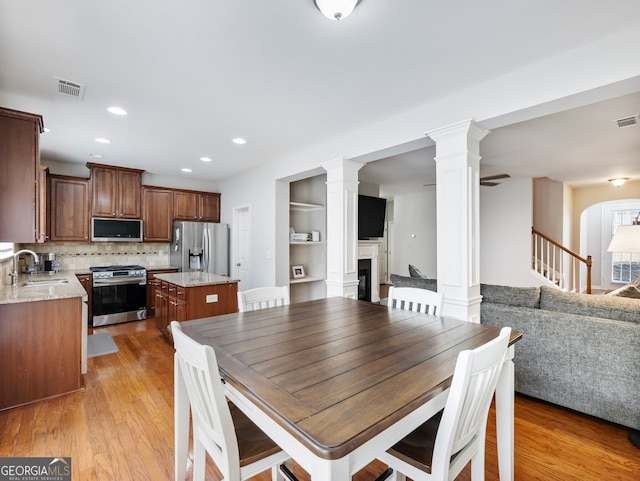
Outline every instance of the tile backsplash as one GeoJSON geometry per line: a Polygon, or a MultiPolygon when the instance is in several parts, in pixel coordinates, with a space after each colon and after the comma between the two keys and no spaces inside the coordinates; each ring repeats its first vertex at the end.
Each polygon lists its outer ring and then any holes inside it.
{"type": "Polygon", "coordinates": [[[141,265],[148,268],[169,266],[169,243],[138,243],[118,242],[90,243],[68,242],[48,242],[44,244],[21,244],[16,248],[33,250],[37,253],[56,253],[56,257],[61,263],[61,270],[87,270],[93,266],[124,265],[141,265]]]}

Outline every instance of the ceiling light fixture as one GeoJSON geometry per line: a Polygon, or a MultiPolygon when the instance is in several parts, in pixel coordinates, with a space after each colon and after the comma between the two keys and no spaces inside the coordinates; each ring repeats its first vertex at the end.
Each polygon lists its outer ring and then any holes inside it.
{"type": "Polygon", "coordinates": [[[204,162],[211,162],[212,160],[211,158],[207,157],[201,157],[200,160],[204,162]]]}
{"type": "Polygon", "coordinates": [[[192,171],[192,169],[186,168],[182,168],[181,170],[186,173],[191,173],[192,171]]]}
{"type": "Polygon", "coordinates": [[[617,187],[618,187],[622,186],[625,182],[629,180],[629,178],[627,177],[623,177],[621,178],[613,178],[608,180],[610,183],[617,187]]]}
{"type": "Polygon", "coordinates": [[[235,138],[231,141],[234,143],[239,145],[243,145],[246,144],[246,140],[242,138],[235,138]]]}
{"type": "Polygon", "coordinates": [[[95,138],[94,140],[99,143],[108,144],[112,142],[108,139],[104,138],[95,138]]]}
{"type": "Polygon", "coordinates": [[[313,0],[316,6],[324,16],[330,19],[338,21],[347,17],[354,9],[359,2],[359,0],[313,0]]]}
{"type": "Polygon", "coordinates": [[[115,107],[110,107],[107,109],[110,113],[121,116],[125,116],[127,115],[127,111],[119,107],[113,106],[115,107]]]}

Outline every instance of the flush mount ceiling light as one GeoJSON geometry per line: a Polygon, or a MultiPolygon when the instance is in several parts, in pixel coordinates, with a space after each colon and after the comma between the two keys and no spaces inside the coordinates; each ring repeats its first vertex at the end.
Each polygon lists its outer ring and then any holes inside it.
{"type": "Polygon", "coordinates": [[[181,171],[187,173],[191,173],[192,171],[192,169],[188,168],[182,168],[181,171]]]}
{"type": "Polygon", "coordinates": [[[242,138],[235,138],[231,141],[234,143],[239,145],[243,145],[246,144],[246,140],[242,138]]]}
{"type": "Polygon", "coordinates": [[[622,186],[625,182],[629,180],[628,176],[623,178],[617,178],[609,179],[608,181],[615,186],[618,187],[622,186]]]}
{"type": "Polygon", "coordinates": [[[347,17],[354,9],[360,0],[314,0],[315,5],[321,12],[326,17],[333,20],[340,20],[347,17]]]}
{"type": "Polygon", "coordinates": [[[94,140],[99,143],[108,144],[112,142],[108,139],[104,138],[95,138],[94,140]]]}
{"type": "Polygon", "coordinates": [[[207,157],[201,157],[200,160],[204,162],[211,162],[212,160],[211,158],[207,157]]]}

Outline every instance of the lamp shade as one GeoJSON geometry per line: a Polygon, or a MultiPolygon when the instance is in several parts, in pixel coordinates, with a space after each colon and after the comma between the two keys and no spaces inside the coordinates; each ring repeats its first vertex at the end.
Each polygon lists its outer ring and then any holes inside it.
{"type": "Polygon", "coordinates": [[[607,250],[609,252],[636,253],[640,253],[640,225],[619,225],[616,230],[607,250]]]}
{"type": "Polygon", "coordinates": [[[333,20],[339,20],[345,18],[353,11],[359,0],[315,0],[315,4],[324,16],[333,20]]]}

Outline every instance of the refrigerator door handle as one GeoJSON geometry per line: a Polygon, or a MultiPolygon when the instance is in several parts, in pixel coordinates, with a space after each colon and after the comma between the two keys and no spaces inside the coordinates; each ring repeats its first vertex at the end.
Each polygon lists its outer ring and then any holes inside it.
{"type": "Polygon", "coordinates": [[[210,264],[211,252],[212,246],[210,236],[210,226],[205,225],[203,231],[203,267],[202,271],[207,272],[212,272],[212,267],[210,264]]]}

